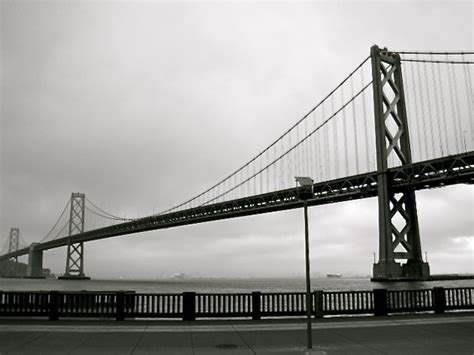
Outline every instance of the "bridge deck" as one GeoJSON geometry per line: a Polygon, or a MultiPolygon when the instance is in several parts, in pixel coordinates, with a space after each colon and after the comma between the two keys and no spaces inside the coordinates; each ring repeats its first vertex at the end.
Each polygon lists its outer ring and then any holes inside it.
{"type": "MultiPolygon", "coordinates": [[[[298,199],[299,188],[292,188],[219,203],[212,204],[165,214],[146,217],[108,227],[93,230],[43,243],[36,246],[36,250],[45,250],[64,246],[70,243],[83,242],[148,231],[211,221],[298,208],[303,207],[303,202],[298,199]]],[[[465,153],[393,168],[387,171],[392,190],[396,192],[408,189],[418,190],[439,187],[462,183],[472,184],[474,180],[474,152],[465,153]]],[[[378,172],[369,172],[363,174],[317,183],[313,187],[313,198],[308,201],[308,205],[320,205],[344,201],[373,197],[377,195],[377,180],[378,172]]],[[[0,261],[13,257],[28,254],[30,248],[24,248],[11,253],[0,256],[0,261]]]]}

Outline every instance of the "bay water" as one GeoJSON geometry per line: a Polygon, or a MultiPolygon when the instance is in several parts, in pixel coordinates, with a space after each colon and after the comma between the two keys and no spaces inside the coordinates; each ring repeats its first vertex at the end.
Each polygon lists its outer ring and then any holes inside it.
{"type": "MultiPolygon", "coordinates": [[[[299,278],[201,278],[148,280],[100,280],[96,279],[88,280],[27,279],[0,278],[0,291],[49,291],[53,290],[64,291],[79,291],[83,290],[92,291],[134,291],[138,293],[179,293],[186,292],[209,293],[249,293],[253,291],[270,292],[305,292],[305,278],[299,278]]],[[[311,290],[339,291],[371,290],[377,288],[414,290],[419,289],[427,289],[435,287],[474,287],[474,280],[431,281],[415,282],[371,282],[369,277],[341,278],[311,278],[311,290]]]]}

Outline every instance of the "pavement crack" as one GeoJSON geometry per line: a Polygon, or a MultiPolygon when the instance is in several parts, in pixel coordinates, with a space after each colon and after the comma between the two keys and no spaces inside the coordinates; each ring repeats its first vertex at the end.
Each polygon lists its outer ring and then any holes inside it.
{"type": "Polygon", "coordinates": [[[136,349],[141,341],[149,326],[149,322],[147,322],[145,327],[143,331],[139,337],[134,347],[131,352],[132,355],[133,355],[136,349]]]}
{"type": "Polygon", "coordinates": [[[245,344],[254,355],[256,355],[256,352],[250,345],[242,335],[237,328],[235,328],[234,324],[230,323],[232,327],[236,333],[239,337],[245,344]]]}

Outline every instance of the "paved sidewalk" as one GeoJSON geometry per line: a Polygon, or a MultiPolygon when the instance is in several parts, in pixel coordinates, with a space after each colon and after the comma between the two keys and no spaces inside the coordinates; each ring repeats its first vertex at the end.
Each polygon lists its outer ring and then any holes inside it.
{"type": "Polygon", "coordinates": [[[432,315],[433,314],[378,317],[324,319],[313,321],[313,351],[306,351],[306,325],[304,319],[293,320],[231,321],[202,321],[188,322],[166,321],[132,321],[62,320],[54,322],[34,319],[10,319],[0,318],[0,354],[185,354],[366,354],[474,354],[474,313],[469,313],[456,314],[432,315]]]}

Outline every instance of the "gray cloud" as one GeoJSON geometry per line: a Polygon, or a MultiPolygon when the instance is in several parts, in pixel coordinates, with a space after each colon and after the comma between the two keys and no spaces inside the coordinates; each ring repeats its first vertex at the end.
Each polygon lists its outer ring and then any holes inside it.
{"type": "MultiPolygon", "coordinates": [[[[114,214],[134,217],[162,210],[195,195],[236,169],[284,131],[336,85],[350,70],[368,55],[370,45],[375,43],[394,49],[443,50],[472,49],[472,4],[468,2],[431,2],[263,3],[205,3],[25,2],[3,1],[1,5],[2,77],[1,100],[0,246],[6,241],[10,227],[18,226],[26,242],[36,241],[47,233],[73,190],[85,192],[90,199],[114,214]],[[441,32],[440,23],[450,24],[441,32]]],[[[240,276],[301,274],[303,269],[302,211],[290,211],[159,231],[86,244],[86,271],[93,276],[112,277],[121,275],[154,277],[179,272],[240,276]]],[[[315,273],[335,271],[370,274],[372,253],[377,250],[377,218],[376,199],[311,208],[311,246],[315,273]]],[[[428,250],[435,271],[472,272],[473,187],[459,186],[417,193],[423,249],[428,250]]],[[[46,253],[45,265],[60,273],[65,266],[64,248],[46,253]]]]}

